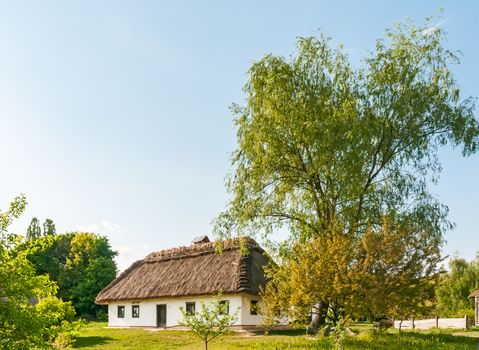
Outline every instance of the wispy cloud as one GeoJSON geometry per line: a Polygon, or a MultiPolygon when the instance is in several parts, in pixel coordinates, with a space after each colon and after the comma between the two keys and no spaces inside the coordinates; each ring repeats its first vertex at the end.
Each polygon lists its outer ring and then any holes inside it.
{"type": "Polygon", "coordinates": [[[115,258],[118,268],[119,272],[123,271],[128,268],[131,264],[140,259],[144,258],[147,253],[151,252],[147,249],[148,245],[144,243],[143,250],[135,250],[130,247],[126,246],[114,246],[113,249],[118,252],[118,256],[115,258]]]}
{"type": "Polygon", "coordinates": [[[76,227],[76,231],[83,232],[90,232],[95,233],[99,232],[100,228],[101,227],[97,224],[89,224],[91,225],[82,226],[78,226],[76,227]]]}
{"type": "Polygon", "coordinates": [[[102,221],[101,219],[101,224],[107,231],[112,232],[121,232],[123,229],[120,225],[112,222],[105,219],[103,219],[102,221]]]}
{"type": "Polygon", "coordinates": [[[442,20],[436,24],[427,28],[422,31],[422,33],[424,36],[428,36],[433,34],[435,32],[446,22],[447,22],[447,19],[443,19],[445,20],[442,20]]]}
{"type": "Polygon", "coordinates": [[[105,219],[101,219],[100,223],[95,223],[87,225],[83,225],[77,226],[76,230],[79,231],[84,232],[101,233],[99,234],[112,233],[116,233],[124,231],[125,229],[118,224],[105,219]]]}

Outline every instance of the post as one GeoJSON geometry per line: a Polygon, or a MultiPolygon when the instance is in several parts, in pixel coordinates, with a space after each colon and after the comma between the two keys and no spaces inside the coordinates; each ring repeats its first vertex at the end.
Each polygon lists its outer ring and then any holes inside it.
{"type": "Polygon", "coordinates": [[[465,329],[469,328],[468,327],[468,316],[466,315],[464,316],[465,324],[465,329]]]}
{"type": "Polygon", "coordinates": [[[436,316],[435,319],[435,327],[438,328],[439,328],[439,316],[436,316]]]}
{"type": "Polygon", "coordinates": [[[415,330],[415,327],[414,318],[412,318],[412,330],[415,330]]]}
{"type": "Polygon", "coordinates": [[[474,304],[475,314],[475,324],[476,326],[479,325],[479,313],[478,306],[479,298],[476,296],[474,300],[475,300],[475,306],[474,304]]]}

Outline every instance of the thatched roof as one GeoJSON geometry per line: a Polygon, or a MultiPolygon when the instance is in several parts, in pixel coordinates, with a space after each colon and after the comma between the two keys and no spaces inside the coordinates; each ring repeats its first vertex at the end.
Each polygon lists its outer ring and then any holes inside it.
{"type": "Polygon", "coordinates": [[[189,246],[170,249],[152,253],[133,264],[97,295],[96,303],[105,304],[112,301],[125,300],[137,300],[167,297],[216,294],[220,289],[225,294],[244,292],[257,294],[261,285],[265,284],[266,280],[264,275],[263,266],[268,263],[268,258],[264,251],[253,239],[247,238],[245,242],[248,249],[246,255],[241,254],[241,245],[238,239],[219,242],[223,248],[221,253],[215,252],[215,242],[199,243],[189,246]]]}
{"type": "Polygon", "coordinates": [[[469,298],[478,297],[479,297],[479,290],[476,290],[472,292],[469,296],[469,298]]]}

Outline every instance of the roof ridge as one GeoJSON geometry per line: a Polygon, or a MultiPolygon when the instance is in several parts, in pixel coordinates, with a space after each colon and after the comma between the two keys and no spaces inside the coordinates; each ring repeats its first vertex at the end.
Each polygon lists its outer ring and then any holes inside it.
{"type": "Polygon", "coordinates": [[[245,238],[248,249],[255,249],[264,252],[264,251],[255,240],[249,237],[241,237],[226,240],[203,243],[191,244],[193,245],[169,248],[148,254],[143,260],[146,262],[156,262],[179,259],[204,255],[207,254],[217,253],[219,244],[222,246],[219,252],[224,251],[240,249],[241,247],[241,240],[245,238]]]}

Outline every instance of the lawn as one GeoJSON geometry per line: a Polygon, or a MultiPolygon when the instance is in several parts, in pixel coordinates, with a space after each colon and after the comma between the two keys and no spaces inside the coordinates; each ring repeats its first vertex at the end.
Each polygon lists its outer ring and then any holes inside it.
{"type": "MultiPolygon", "coordinates": [[[[86,350],[101,349],[115,350],[120,349],[156,350],[177,349],[192,350],[203,349],[202,343],[187,331],[152,331],[140,329],[116,329],[106,328],[104,323],[92,322],[82,331],[74,344],[73,348],[86,350]]],[[[436,330],[427,332],[404,332],[400,335],[393,332],[381,335],[377,335],[367,331],[346,339],[345,349],[369,349],[373,350],[380,349],[397,350],[401,349],[434,350],[477,350],[479,341],[479,332],[464,332],[454,336],[452,331],[441,331],[436,330]]],[[[213,341],[209,346],[209,350],[230,349],[260,349],[269,350],[292,349],[332,349],[331,339],[320,337],[306,336],[297,330],[266,335],[257,335],[253,336],[235,333],[213,341]]]]}

